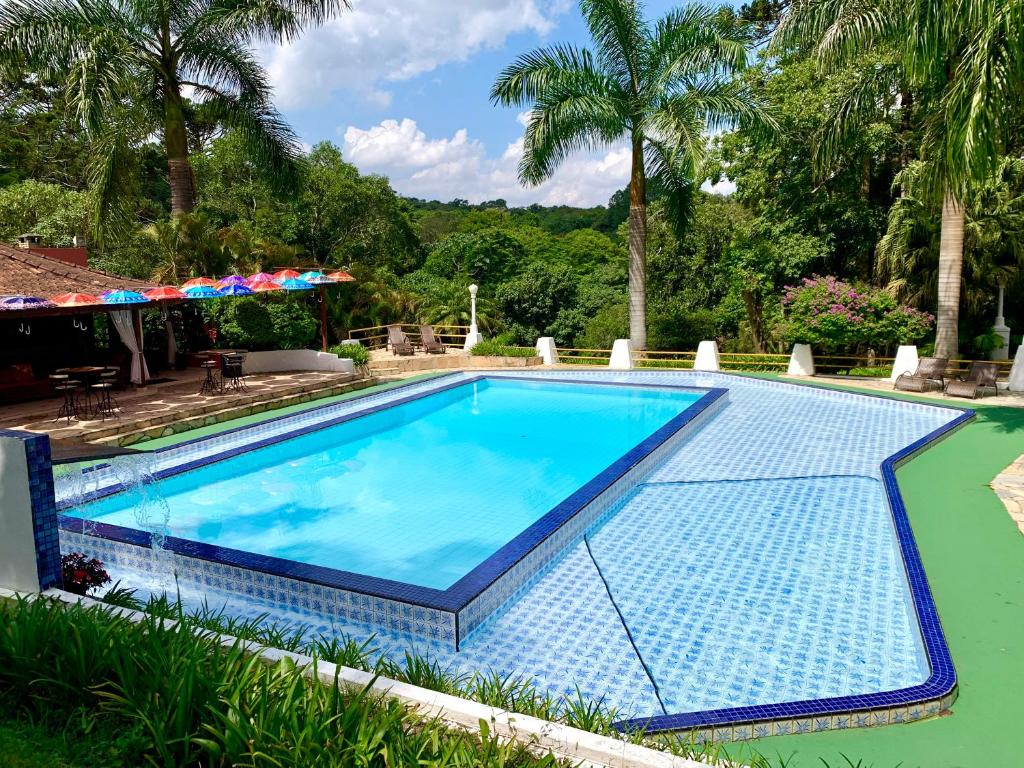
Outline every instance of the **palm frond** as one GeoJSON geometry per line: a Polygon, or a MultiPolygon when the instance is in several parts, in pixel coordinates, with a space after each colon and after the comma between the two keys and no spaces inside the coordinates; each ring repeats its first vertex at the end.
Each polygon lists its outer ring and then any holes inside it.
{"type": "Polygon", "coordinates": [[[649,73],[646,88],[653,94],[674,83],[694,77],[727,76],[746,68],[748,61],[749,32],[730,14],[723,14],[719,10],[699,5],[691,5],[669,12],[657,22],[646,55],[645,70],[649,73]]]}
{"type": "Polygon", "coordinates": [[[210,34],[248,44],[261,41],[278,43],[295,40],[306,25],[320,25],[351,7],[349,0],[212,0],[204,14],[194,14],[194,20],[181,31],[181,38],[204,37],[210,34]]]}
{"type": "Polygon", "coordinates": [[[554,85],[570,79],[583,79],[600,80],[608,91],[618,90],[617,84],[610,80],[596,65],[590,51],[567,45],[557,45],[538,49],[521,55],[510,65],[502,70],[492,87],[490,97],[492,103],[508,106],[522,106],[532,103],[546,90],[554,85]]]}
{"type": "Polygon", "coordinates": [[[638,90],[642,79],[644,51],[649,40],[643,15],[643,7],[639,0],[580,0],[580,10],[596,47],[596,53],[602,68],[622,86],[638,90]]]}

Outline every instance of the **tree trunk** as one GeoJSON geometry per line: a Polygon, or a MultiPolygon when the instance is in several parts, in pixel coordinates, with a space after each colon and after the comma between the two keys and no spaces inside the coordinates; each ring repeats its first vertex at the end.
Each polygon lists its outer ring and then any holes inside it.
{"type": "Polygon", "coordinates": [[[755,353],[762,355],[765,351],[763,321],[760,298],[754,289],[744,288],[741,292],[746,311],[755,353]]]}
{"type": "Polygon", "coordinates": [[[958,321],[961,281],[965,216],[963,205],[947,190],[943,200],[940,239],[935,354],[939,357],[956,358],[958,351],[958,321]]]}
{"type": "Polygon", "coordinates": [[[629,287],[629,309],[630,339],[634,350],[644,350],[647,345],[646,320],[646,239],[647,229],[646,210],[645,171],[643,161],[643,147],[641,139],[634,139],[632,150],[632,166],[629,190],[630,205],[629,214],[629,260],[628,265],[629,287]]]}
{"type": "Polygon", "coordinates": [[[183,106],[179,89],[176,83],[171,82],[166,85],[164,100],[165,114],[165,147],[168,159],[169,182],[171,194],[171,216],[176,217],[189,213],[194,209],[196,196],[194,175],[189,158],[189,153],[183,106]]]}

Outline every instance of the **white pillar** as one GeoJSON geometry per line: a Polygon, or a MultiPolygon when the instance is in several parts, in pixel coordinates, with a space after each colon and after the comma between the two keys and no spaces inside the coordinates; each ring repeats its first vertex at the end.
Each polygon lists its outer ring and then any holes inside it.
{"type": "Polygon", "coordinates": [[[1008,391],[1019,392],[1024,391],[1024,344],[1021,344],[1017,349],[1009,377],[1008,382],[1008,391]]]}
{"type": "Polygon", "coordinates": [[[889,380],[894,382],[901,375],[905,373],[912,374],[916,371],[918,364],[918,351],[916,345],[900,345],[897,350],[889,380]]]}
{"type": "Polygon", "coordinates": [[[536,343],[536,348],[538,355],[542,358],[545,365],[553,365],[558,364],[559,360],[558,354],[554,339],[551,337],[540,337],[536,343]]]}
{"type": "Polygon", "coordinates": [[[33,522],[33,515],[28,466],[25,443],[17,438],[0,436],[0,585],[20,592],[40,592],[40,587],[33,522]]]}
{"type": "Polygon", "coordinates": [[[797,376],[815,376],[815,369],[812,350],[811,346],[807,344],[794,344],[788,366],[787,374],[797,376]]]}
{"type": "Polygon", "coordinates": [[[1003,346],[997,349],[991,351],[990,356],[991,360],[1007,360],[1009,356],[1010,335],[1011,329],[1005,324],[1004,311],[1004,286],[1000,282],[998,296],[998,308],[993,331],[1003,339],[1003,346]]]}
{"type": "Polygon", "coordinates": [[[471,284],[468,289],[471,297],[471,320],[470,327],[464,342],[464,350],[468,352],[476,344],[483,340],[483,338],[478,329],[476,314],[476,298],[479,287],[475,284],[471,284]]]}
{"type": "Polygon", "coordinates": [[[716,341],[712,340],[706,340],[699,343],[695,357],[693,369],[699,371],[706,371],[713,372],[720,371],[720,362],[718,346],[716,341]]]}
{"type": "Polygon", "coordinates": [[[632,353],[632,347],[629,339],[618,339],[614,341],[609,362],[609,367],[613,369],[629,370],[633,368],[632,353]]]}

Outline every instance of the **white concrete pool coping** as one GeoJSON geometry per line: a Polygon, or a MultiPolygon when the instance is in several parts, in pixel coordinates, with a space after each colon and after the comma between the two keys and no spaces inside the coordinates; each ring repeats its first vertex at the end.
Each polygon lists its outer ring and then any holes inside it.
{"type": "MultiPolygon", "coordinates": [[[[675,756],[668,753],[553,722],[485,705],[475,701],[446,694],[362,671],[317,660],[315,666],[316,680],[329,686],[336,680],[346,688],[358,690],[369,688],[372,692],[394,698],[428,718],[441,720],[449,726],[478,733],[481,720],[500,738],[521,743],[537,753],[550,753],[575,765],[609,768],[714,768],[710,764],[675,756]]],[[[307,656],[216,633],[193,630],[198,634],[211,637],[225,647],[240,645],[270,664],[286,658],[290,659],[311,677],[314,673],[313,659],[307,656]]],[[[79,596],[56,589],[49,589],[41,595],[64,603],[104,607],[135,622],[144,621],[145,613],[130,609],[113,607],[95,599],[79,596]]],[[[21,593],[0,587],[0,598],[17,598],[38,599],[39,593],[21,593]]],[[[167,619],[166,626],[172,626],[177,622],[167,619]]]]}

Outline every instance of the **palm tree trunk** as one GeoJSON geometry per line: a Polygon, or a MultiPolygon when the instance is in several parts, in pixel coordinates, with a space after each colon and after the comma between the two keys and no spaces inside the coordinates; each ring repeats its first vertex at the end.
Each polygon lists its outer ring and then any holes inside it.
{"type": "Polygon", "coordinates": [[[645,176],[642,140],[634,139],[632,149],[632,166],[629,190],[630,203],[629,216],[629,260],[628,265],[629,287],[629,311],[630,337],[633,348],[637,350],[645,349],[647,344],[646,323],[646,236],[647,232],[645,176]]]}
{"type": "Polygon", "coordinates": [[[191,212],[194,208],[196,195],[194,175],[189,158],[189,153],[183,106],[179,89],[175,83],[168,83],[165,92],[164,102],[165,112],[165,147],[168,159],[169,180],[171,195],[171,216],[177,217],[191,212]]]}
{"type": "Polygon", "coordinates": [[[958,320],[962,270],[965,215],[962,204],[947,190],[943,200],[940,239],[937,309],[935,355],[939,357],[956,358],[958,351],[958,320]]]}

